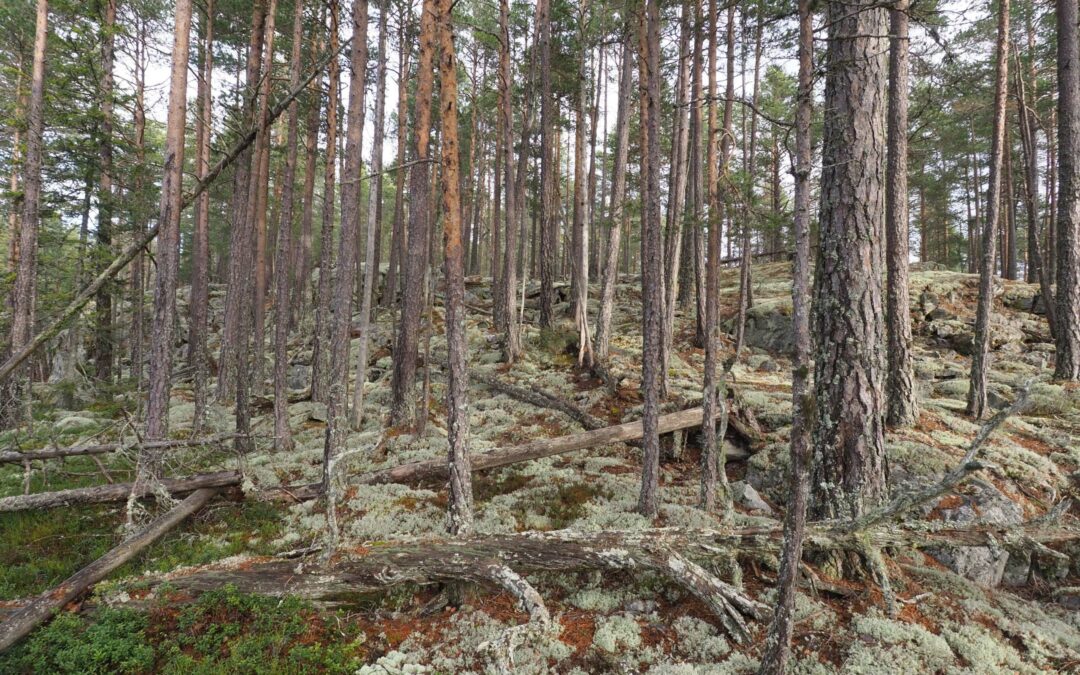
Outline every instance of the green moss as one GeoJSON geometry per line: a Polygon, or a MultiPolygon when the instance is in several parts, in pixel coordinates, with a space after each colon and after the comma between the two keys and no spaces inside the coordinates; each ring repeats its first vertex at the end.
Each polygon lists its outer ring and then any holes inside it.
{"type": "Polygon", "coordinates": [[[281,599],[243,594],[229,587],[204,594],[197,601],[176,611],[165,599],[148,613],[104,608],[88,616],[64,614],[0,657],[0,672],[109,673],[259,673],[354,672],[364,653],[359,643],[334,637],[308,605],[294,598],[281,599]]]}
{"type": "MultiPolygon", "coordinates": [[[[122,512],[114,507],[80,507],[45,511],[0,514],[0,540],[5,544],[0,549],[0,599],[11,599],[39,593],[53,586],[102,555],[119,541],[118,531],[123,522],[122,512]]],[[[243,552],[262,554],[273,552],[271,541],[279,535],[281,525],[280,510],[268,502],[245,501],[238,503],[227,502],[210,508],[200,518],[192,519],[147,548],[134,559],[113,573],[113,579],[145,571],[166,571],[182,565],[206,563],[243,552]]]]}

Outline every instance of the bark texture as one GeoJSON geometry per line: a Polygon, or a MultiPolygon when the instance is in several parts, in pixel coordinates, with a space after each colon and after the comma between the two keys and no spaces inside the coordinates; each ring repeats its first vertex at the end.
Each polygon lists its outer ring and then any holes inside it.
{"type": "MultiPolygon", "coordinates": [[[[159,219],[160,227],[154,302],[145,439],[153,441],[165,438],[167,431],[176,304],[176,296],[179,255],[179,230],[182,205],[182,189],[189,38],[192,10],[192,0],[177,0],[175,12],[171,76],[159,219]]],[[[139,461],[141,477],[160,480],[160,462],[156,454],[144,454],[139,461]]]]}
{"type": "Polygon", "coordinates": [[[829,2],[827,12],[829,47],[826,66],[825,117],[822,158],[819,252],[814,282],[812,324],[815,339],[815,393],[817,404],[813,430],[814,446],[812,512],[818,519],[854,517],[878,503],[885,494],[886,474],[883,431],[885,423],[882,282],[875,264],[879,259],[877,238],[884,218],[885,166],[885,101],[887,38],[886,9],[868,0],[853,3],[829,2]]]}
{"type": "Polygon", "coordinates": [[[0,383],[14,375],[7,389],[9,400],[0,402],[0,426],[14,426],[31,421],[29,372],[13,373],[20,351],[32,346],[31,336],[33,332],[37,274],[37,241],[40,217],[42,142],[43,129],[45,60],[48,25],[48,0],[36,0],[35,35],[29,98],[27,105],[27,131],[23,178],[22,212],[18,240],[18,262],[14,292],[14,314],[12,322],[10,366],[0,367],[0,383]]]}
{"type": "Polygon", "coordinates": [[[917,420],[918,412],[911,353],[912,342],[908,284],[909,234],[907,172],[908,94],[908,0],[900,0],[890,11],[889,91],[888,103],[885,232],[886,241],[887,302],[886,307],[887,359],[886,391],[887,423],[896,427],[909,426],[917,420]]]}
{"type": "Polygon", "coordinates": [[[330,369],[326,403],[328,424],[324,452],[324,484],[330,488],[332,462],[344,451],[349,428],[348,411],[348,378],[350,370],[350,356],[352,303],[357,264],[357,233],[359,225],[360,185],[362,166],[361,147],[364,122],[364,104],[368,55],[367,37],[368,17],[368,0],[354,0],[352,7],[353,38],[351,47],[350,66],[351,71],[341,195],[341,221],[330,327],[330,369]]]}
{"type": "Polygon", "coordinates": [[[1056,259],[1057,301],[1056,316],[1057,321],[1055,377],[1070,380],[1080,379],[1080,49],[1077,36],[1078,4],[1076,0],[1058,0],[1056,8],[1057,29],[1058,93],[1058,186],[1056,236],[1056,259]]]}
{"type": "Polygon", "coordinates": [[[801,566],[809,491],[810,447],[810,426],[813,414],[809,387],[810,351],[811,344],[809,318],[810,256],[810,176],[812,168],[811,126],[813,99],[813,33],[811,0],[799,0],[798,93],[795,122],[796,146],[794,173],[794,222],[795,252],[792,295],[793,307],[792,317],[795,347],[792,389],[792,424],[790,440],[790,457],[789,493],[784,521],[784,535],[774,612],[759,670],[760,675],[779,675],[786,672],[795,622],[796,587],[801,566]]]}
{"type": "MultiPolygon", "coordinates": [[[[188,364],[193,370],[194,405],[193,432],[197,434],[202,430],[207,402],[208,367],[206,350],[207,346],[209,287],[209,219],[210,195],[205,190],[196,201],[193,228],[192,274],[189,299],[190,317],[188,340],[188,364]]],[[[213,24],[214,0],[208,0],[205,11],[200,20],[202,49],[200,57],[196,112],[196,176],[199,181],[205,179],[210,167],[210,146],[212,123],[213,24]]]]}
{"type": "Polygon", "coordinates": [[[467,360],[467,343],[465,333],[464,280],[464,256],[460,194],[457,75],[451,11],[453,0],[426,0],[425,7],[436,13],[439,51],[441,146],[442,161],[445,295],[445,323],[448,352],[449,380],[446,394],[450,499],[448,507],[448,529],[453,536],[468,536],[473,528],[473,500],[471,471],[468,444],[469,422],[467,360]]]}
{"type": "Polygon", "coordinates": [[[411,425],[416,423],[415,387],[421,314],[425,304],[426,272],[428,261],[428,243],[430,227],[430,169],[428,165],[431,124],[431,109],[436,31],[432,11],[425,9],[421,14],[414,117],[416,139],[415,164],[410,168],[409,185],[408,253],[404,266],[404,283],[401,314],[393,357],[391,420],[394,425],[411,425]]]}
{"type": "Polygon", "coordinates": [[[632,100],[633,68],[633,51],[630,40],[631,26],[627,25],[624,29],[615,134],[616,142],[613,166],[611,198],[606,220],[608,229],[607,252],[601,288],[601,297],[595,337],[595,359],[602,364],[608,359],[611,339],[611,323],[621,254],[623,209],[626,189],[626,171],[629,149],[629,117],[632,100]]]}
{"type": "Polygon", "coordinates": [[[1006,119],[1008,64],[1009,0],[1000,0],[998,12],[993,129],[992,133],[988,181],[985,228],[982,235],[979,285],[969,388],[966,408],[967,414],[977,419],[985,414],[987,407],[987,377],[990,341],[990,317],[993,301],[993,285],[996,243],[1002,208],[1002,177],[1006,119]]]}
{"type": "Polygon", "coordinates": [[[641,247],[642,265],[642,326],[643,464],[641,489],[637,507],[641,514],[649,517],[656,516],[659,504],[659,435],[658,428],[661,370],[663,293],[661,279],[663,264],[659,176],[660,172],[660,34],[661,20],[658,0],[648,0],[644,6],[640,35],[639,66],[641,89],[641,120],[644,137],[642,183],[643,202],[641,247]]]}
{"type": "Polygon", "coordinates": [[[377,271],[376,254],[378,223],[381,201],[381,179],[384,127],[387,24],[387,10],[385,2],[380,10],[378,46],[377,56],[376,95],[374,115],[374,134],[371,164],[371,181],[369,186],[363,281],[360,312],[360,343],[358,351],[356,375],[350,423],[354,429],[359,429],[363,415],[364,386],[366,382],[373,295],[377,271]]]}

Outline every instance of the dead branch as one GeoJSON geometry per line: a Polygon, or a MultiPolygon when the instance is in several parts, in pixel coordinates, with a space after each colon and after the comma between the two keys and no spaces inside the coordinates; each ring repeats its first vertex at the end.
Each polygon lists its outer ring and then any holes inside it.
{"type": "Polygon", "coordinates": [[[971,474],[985,466],[975,460],[979,451],[995,430],[1011,416],[1017,413],[1027,405],[1029,389],[1025,387],[1012,405],[998,413],[982,426],[959,464],[943,476],[941,480],[919,490],[905,491],[882,507],[871,511],[851,523],[852,531],[864,530],[874,525],[894,518],[949,491],[962,482],[971,474]]]}
{"type": "MultiPolygon", "coordinates": [[[[540,439],[518,446],[497,449],[474,455],[471,459],[472,471],[480,471],[621,442],[632,443],[642,437],[642,422],[635,421],[555,438],[540,439]]],[[[353,484],[408,483],[446,478],[448,474],[445,458],[413,462],[353,477],[349,480],[353,484]]],[[[267,500],[307,501],[321,495],[321,483],[302,485],[271,487],[261,493],[260,498],[267,500]]],[[[698,407],[664,415],[659,418],[659,433],[663,434],[700,426],[703,413],[702,408],[698,407]]]]}

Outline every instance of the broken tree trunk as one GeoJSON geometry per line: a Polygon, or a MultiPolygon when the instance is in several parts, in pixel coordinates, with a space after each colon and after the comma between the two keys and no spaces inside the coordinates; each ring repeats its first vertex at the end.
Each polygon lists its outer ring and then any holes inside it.
{"type": "Polygon", "coordinates": [[[0,654],[31,632],[34,628],[47,620],[69,602],[76,598],[190,516],[198,511],[218,493],[218,488],[203,488],[197,490],[164,515],[130,537],[86,567],[80,570],[53,589],[43,594],[0,623],[0,654]]]}
{"type": "Polygon", "coordinates": [[[0,451],[0,463],[13,463],[22,464],[26,462],[67,457],[97,455],[142,448],[147,449],[164,449],[213,445],[226,442],[235,439],[238,434],[221,434],[213,436],[191,439],[171,439],[159,441],[137,442],[127,442],[74,446],[32,452],[0,451]]]}
{"type": "MultiPolygon", "coordinates": [[[[37,509],[47,509],[75,505],[124,501],[132,494],[133,483],[119,483],[106,485],[0,498],[0,513],[37,509]]],[[[221,488],[239,485],[241,480],[241,473],[234,471],[224,471],[208,474],[200,474],[178,479],[165,479],[160,482],[160,486],[171,495],[180,495],[208,488],[221,488]]],[[[154,493],[149,488],[136,496],[142,497],[154,493]]]]}

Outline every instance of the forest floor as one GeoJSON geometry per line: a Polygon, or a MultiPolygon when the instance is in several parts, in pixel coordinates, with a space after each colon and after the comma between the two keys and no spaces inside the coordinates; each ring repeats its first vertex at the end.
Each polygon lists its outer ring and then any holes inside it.
{"type": "MultiPolygon", "coordinates": [[[[271,503],[248,498],[218,501],[113,574],[95,593],[0,657],[0,672],[300,672],[445,673],[486,672],[493,667],[479,646],[525,618],[510,595],[485,588],[465,588],[459,603],[445,604],[436,588],[403,585],[383,593],[350,595],[331,604],[261,597],[226,588],[194,598],[178,598],[159,582],[177,568],[279,553],[321,543],[327,527],[323,502],[271,503]]],[[[1080,671],[1080,547],[1073,545],[1069,564],[1044,555],[1011,555],[995,548],[894,551],[887,565],[902,611],[890,619],[874,583],[834,583],[798,596],[794,673],[996,673],[1080,671]]],[[[603,572],[530,575],[552,613],[557,628],[518,646],[514,672],[734,673],[755,671],[766,626],[753,623],[754,641],[736,645],[702,603],[651,572],[603,572]]],[[[994,314],[990,403],[1000,409],[1029,385],[1031,404],[986,443],[980,458],[994,465],[920,513],[929,522],[1014,524],[1039,515],[1063,497],[1080,495],[1080,388],[1049,382],[1052,345],[1044,318],[1032,312],[1037,286],[1001,281],[994,314]]],[[[722,528],[720,520],[698,509],[699,453],[693,432],[679,451],[665,438],[659,516],[652,522],[634,513],[640,478],[639,450],[619,443],[474,474],[477,532],[488,534],[543,530],[630,530],[656,526],[722,528]]],[[[444,350],[441,307],[435,306],[429,420],[422,434],[385,431],[389,400],[391,315],[377,315],[363,429],[350,435],[339,516],[343,546],[444,536],[446,493],[443,484],[350,485],[348,477],[406,462],[445,457],[444,350]]],[[[976,276],[916,267],[910,279],[921,412],[917,426],[887,434],[890,481],[894,492],[930,481],[958,462],[979,428],[964,416],[976,276]]],[[[755,265],[747,349],[730,374],[733,387],[764,428],[764,442],[749,448],[730,434],[728,475],[736,490],[735,525],[774,524],[783,510],[790,415],[790,270],[787,262],[755,265]]],[[[609,423],[639,420],[640,289],[629,279],[618,289],[611,370],[623,379],[616,394],[575,367],[576,339],[566,303],[558,305],[563,321],[553,330],[524,329],[525,357],[509,369],[499,363],[498,339],[490,320],[490,288],[473,279],[468,286],[470,372],[541,388],[609,423]]],[[[48,589],[116,544],[125,518],[123,504],[0,514],[0,610],[48,589]]],[[[227,448],[169,450],[171,475],[239,467],[247,494],[272,486],[311,483],[320,478],[326,410],[305,394],[311,364],[310,326],[304,325],[291,349],[291,418],[296,450],[274,453],[270,399],[256,399],[256,452],[240,458],[227,448]]],[[[129,382],[102,396],[83,384],[39,385],[34,431],[0,436],[0,445],[25,451],[98,439],[132,438],[138,401],[129,382]]],[[[470,388],[470,446],[473,453],[583,430],[567,415],[511,399],[474,381],[470,388]]],[[[89,458],[0,467],[0,496],[79,486],[130,480],[134,459],[122,453],[95,461],[89,458]]],[[[693,311],[679,311],[669,378],[669,411],[700,402],[703,351],[693,345],[693,311]]],[[[768,605],[774,596],[775,558],[744,558],[713,570],[768,605]]],[[[190,434],[192,387],[181,375],[173,392],[169,431],[178,438],[190,434]]],[[[724,317],[734,315],[738,278],[735,269],[722,272],[724,317]]],[[[213,406],[209,432],[232,432],[232,410],[213,406]]]]}

